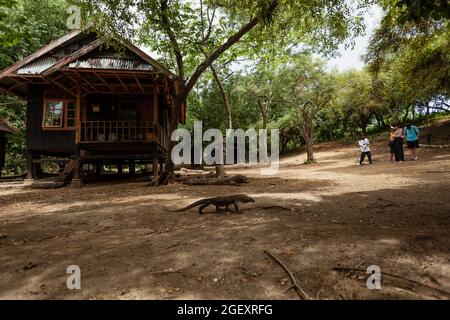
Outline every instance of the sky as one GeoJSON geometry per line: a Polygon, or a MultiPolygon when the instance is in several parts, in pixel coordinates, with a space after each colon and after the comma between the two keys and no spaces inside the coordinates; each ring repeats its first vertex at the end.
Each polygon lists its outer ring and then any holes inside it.
{"type": "Polygon", "coordinates": [[[345,45],[341,45],[339,52],[339,56],[335,58],[327,60],[327,68],[331,70],[332,69],[336,69],[340,71],[355,69],[359,70],[364,66],[364,62],[360,57],[365,54],[371,35],[378,26],[381,20],[383,13],[382,9],[377,6],[373,6],[365,15],[364,19],[366,24],[366,32],[364,36],[355,39],[355,46],[352,48],[345,49],[345,45]]]}

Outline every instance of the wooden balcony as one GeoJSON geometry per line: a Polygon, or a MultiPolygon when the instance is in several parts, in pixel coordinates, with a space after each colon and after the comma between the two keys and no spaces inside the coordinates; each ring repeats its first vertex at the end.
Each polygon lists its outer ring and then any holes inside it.
{"type": "Polygon", "coordinates": [[[167,134],[159,125],[149,121],[80,121],[80,143],[85,144],[97,143],[102,144],[106,144],[150,142],[158,142],[163,148],[167,149],[167,134]]]}

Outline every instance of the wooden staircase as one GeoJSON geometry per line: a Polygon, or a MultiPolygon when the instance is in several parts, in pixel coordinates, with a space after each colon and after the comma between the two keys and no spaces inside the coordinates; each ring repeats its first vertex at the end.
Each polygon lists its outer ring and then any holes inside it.
{"type": "Polygon", "coordinates": [[[73,176],[73,174],[75,167],[75,160],[70,160],[66,165],[59,175],[55,180],[55,182],[67,182],[71,180],[73,176]]]}

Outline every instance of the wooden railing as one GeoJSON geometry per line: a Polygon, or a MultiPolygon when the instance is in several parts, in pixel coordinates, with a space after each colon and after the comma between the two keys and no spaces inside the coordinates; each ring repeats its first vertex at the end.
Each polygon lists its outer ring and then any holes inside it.
{"type": "Polygon", "coordinates": [[[108,143],[131,142],[143,142],[158,141],[165,149],[167,146],[167,136],[164,130],[159,125],[149,121],[81,121],[80,126],[80,143],[108,143]]]}

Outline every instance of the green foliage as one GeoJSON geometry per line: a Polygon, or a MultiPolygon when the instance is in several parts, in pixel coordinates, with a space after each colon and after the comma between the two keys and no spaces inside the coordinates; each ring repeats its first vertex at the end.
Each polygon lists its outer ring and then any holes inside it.
{"type": "Polygon", "coordinates": [[[11,1],[3,0],[0,3],[0,16],[3,16],[0,20],[0,43],[3,45],[0,53],[0,70],[34,52],[52,40],[64,34],[67,30],[65,24],[67,14],[65,12],[67,5],[64,0],[44,0],[40,1],[26,0],[15,0],[11,1]]]}
{"type": "MultiPolygon", "coordinates": [[[[417,107],[426,106],[438,97],[445,102],[450,92],[450,85],[448,80],[450,76],[450,45],[448,40],[450,36],[449,21],[442,15],[427,14],[427,5],[420,1],[415,1],[414,5],[423,8],[415,13],[420,14],[420,19],[404,19],[404,15],[410,8],[408,1],[385,1],[386,14],[382,21],[381,25],[372,37],[366,57],[369,69],[374,78],[383,86],[384,98],[387,109],[394,121],[400,121],[417,107]]],[[[434,4],[436,10],[440,6],[437,0],[434,4]]]]}
{"type": "Polygon", "coordinates": [[[277,119],[274,122],[271,126],[274,128],[278,128],[280,132],[280,151],[283,153],[296,150],[304,144],[304,139],[301,131],[299,125],[301,120],[299,112],[293,108],[287,111],[287,112],[277,119]]]}
{"type": "MultiPolygon", "coordinates": [[[[206,78],[197,85],[193,92],[189,97],[188,104],[188,120],[187,127],[192,130],[194,120],[202,120],[204,128],[215,128],[220,129],[223,133],[227,129],[226,114],[223,104],[222,98],[217,87],[211,79],[206,78]]],[[[246,78],[245,76],[236,75],[228,78],[224,85],[229,97],[233,119],[233,126],[236,128],[249,128],[259,121],[259,111],[253,100],[246,96],[242,89],[246,78]]]]}
{"type": "Polygon", "coordinates": [[[9,174],[22,174],[25,166],[26,155],[25,136],[26,132],[25,131],[26,107],[24,102],[18,101],[15,97],[0,96],[0,117],[5,118],[10,122],[12,126],[18,129],[17,133],[7,134],[7,142],[5,162],[5,171],[9,174]]]}
{"type": "Polygon", "coordinates": [[[418,22],[422,19],[427,18],[432,18],[438,20],[443,18],[448,19],[450,18],[450,6],[448,0],[395,0],[394,5],[400,12],[399,22],[413,21],[418,22]]]}
{"type": "Polygon", "coordinates": [[[153,51],[158,53],[163,61],[186,81],[204,59],[204,55],[201,48],[210,53],[243,26],[256,17],[259,23],[232,49],[231,57],[246,56],[262,56],[300,45],[307,45],[323,51],[329,51],[334,49],[349,37],[360,35],[364,31],[361,19],[363,11],[369,0],[357,0],[359,5],[356,9],[343,0],[308,0],[302,1],[280,0],[245,0],[241,1],[229,0],[223,1],[207,0],[201,1],[159,0],[155,1],[109,0],[74,0],[74,4],[81,4],[85,22],[94,21],[92,27],[103,34],[114,34],[126,39],[138,39],[153,51]],[[180,59],[184,63],[181,69],[180,59]]]}
{"type": "Polygon", "coordinates": [[[376,93],[376,89],[373,85],[370,75],[364,71],[348,71],[337,76],[337,84],[340,88],[336,98],[336,105],[339,111],[342,116],[341,121],[345,128],[353,134],[354,134],[359,130],[366,132],[371,119],[383,105],[376,93]]]}
{"type": "MultiPolygon", "coordinates": [[[[65,1],[61,0],[43,0],[39,1],[31,0],[0,0],[0,68],[1,70],[34,52],[51,41],[67,32],[65,24],[67,15],[65,12],[67,5],[65,1]]],[[[17,98],[0,94],[0,116],[6,118],[18,129],[18,133],[8,134],[8,141],[6,159],[6,172],[13,174],[22,174],[24,170],[26,156],[25,133],[26,104],[17,98]]]]}

